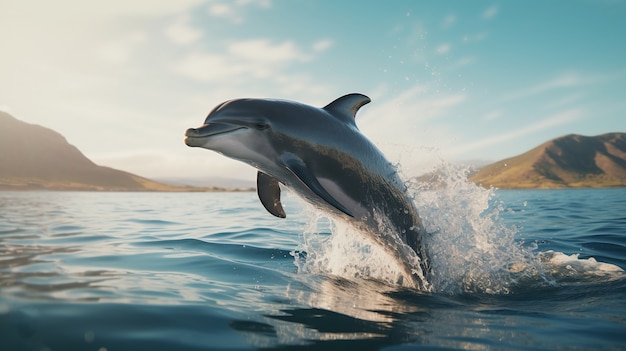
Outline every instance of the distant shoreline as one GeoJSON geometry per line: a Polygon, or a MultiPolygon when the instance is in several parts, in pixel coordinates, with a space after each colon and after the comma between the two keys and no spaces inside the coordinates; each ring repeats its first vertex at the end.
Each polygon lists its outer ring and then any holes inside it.
{"type": "MultiPolygon", "coordinates": [[[[118,192],[141,193],[188,193],[217,192],[221,193],[228,192],[234,193],[249,192],[256,192],[255,187],[236,187],[232,188],[222,187],[206,187],[184,186],[165,186],[161,189],[154,189],[142,188],[133,189],[96,187],[82,184],[66,185],[46,185],[33,183],[27,184],[9,184],[0,182],[0,191],[7,192],[21,192],[38,191],[61,192],[94,192],[111,193],[118,192]]],[[[488,187],[482,185],[474,182],[478,186],[488,189],[512,191],[535,190],[560,190],[583,189],[603,189],[626,188],[626,185],[617,184],[613,185],[593,185],[569,186],[542,186],[530,187],[526,186],[520,187],[509,186],[501,187],[492,186],[488,187]]]]}
{"type": "MultiPolygon", "coordinates": [[[[626,188],[626,185],[617,185],[615,186],[591,186],[569,187],[537,187],[533,188],[527,187],[522,188],[504,187],[506,188],[498,187],[491,187],[495,190],[500,191],[502,190],[507,191],[515,191],[538,190],[545,190],[549,191],[560,190],[594,190],[611,189],[615,189],[626,188]]],[[[490,189],[489,187],[485,189],[490,189]]]]}
{"type": "Polygon", "coordinates": [[[72,185],[46,185],[33,183],[27,184],[12,184],[0,183],[0,191],[13,191],[17,192],[28,191],[62,191],[85,192],[164,192],[173,193],[178,192],[182,193],[197,192],[253,192],[257,190],[249,187],[241,188],[207,187],[179,186],[165,186],[162,188],[156,188],[152,189],[146,188],[135,188],[131,189],[127,188],[112,188],[98,187],[80,184],[72,185]]]}

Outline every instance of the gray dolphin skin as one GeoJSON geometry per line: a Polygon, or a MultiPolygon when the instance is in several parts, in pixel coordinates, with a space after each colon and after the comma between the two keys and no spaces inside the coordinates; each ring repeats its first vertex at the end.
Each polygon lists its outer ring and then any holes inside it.
{"type": "Polygon", "coordinates": [[[322,108],[315,107],[291,101],[263,99],[237,99],[224,102],[212,110],[201,127],[186,130],[185,142],[188,146],[206,148],[251,165],[258,170],[257,191],[260,201],[270,214],[282,218],[287,217],[280,201],[280,184],[289,188],[314,206],[345,220],[391,255],[402,269],[404,277],[403,284],[421,290],[430,290],[428,279],[430,272],[428,256],[423,242],[424,228],[404,183],[399,176],[396,168],[383,155],[358,129],[355,122],[355,115],[360,108],[372,100],[361,94],[349,94],[339,98],[322,108]]]}

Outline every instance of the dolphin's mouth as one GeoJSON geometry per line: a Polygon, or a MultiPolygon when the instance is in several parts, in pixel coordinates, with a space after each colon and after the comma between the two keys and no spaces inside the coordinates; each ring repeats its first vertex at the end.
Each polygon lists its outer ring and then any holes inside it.
{"type": "Polygon", "coordinates": [[[185,136],[185,143],[189,146],[201,146],[205,144],[208,138],[213,137],[219,135],[226,134],[234,132],[238,130],[248,128],[244,126],[225,123],[209,123],[211,124],[206,124],[198,128],[190,128],[186,131],[185,136]]]}

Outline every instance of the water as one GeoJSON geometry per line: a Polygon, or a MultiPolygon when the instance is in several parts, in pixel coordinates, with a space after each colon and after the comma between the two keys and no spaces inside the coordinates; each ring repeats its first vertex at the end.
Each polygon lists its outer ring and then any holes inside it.
{"type": "Polygon", "coordinates": [[[0,192],[0,337],[2,350],[227,350],[231,349],[360,350],[456,349],[487,350],[626,350],[626,220],[626,189],[489,191],[455,180],[447,188],[428,190],[415,183],[416,203],[429,231],[428,244],[433,254],[433,291],[419,292],[396,285],[398,272],[384,252],[364,240],[350,228],[330,220],[288,195],[285,206],[289,218],[280,221],[265,212],[254,193],[178,193],[0,192]]]}

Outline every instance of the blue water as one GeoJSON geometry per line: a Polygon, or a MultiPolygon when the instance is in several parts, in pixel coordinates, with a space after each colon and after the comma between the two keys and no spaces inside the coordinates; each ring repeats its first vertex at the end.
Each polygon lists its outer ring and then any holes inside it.
{"type": "Polygon", "coordinates": [[[288,193],[285,207],[289,217],[282,221],[265,212],[254,193],[96,193],[74,192],[0,192],[0,350],[241,350],[264,349],[326,350],[440,350],[457,349],[486,350],[626,350],[626,238],[626,189],[488,191],[463,183],[446,188],[420,191],[416,186],[416,203],[428,230],[434,273],[432,291],[421,292],[394,285],[396,271],[383,251],[362,240],[358,233],[317,213],[288,193]]]}

